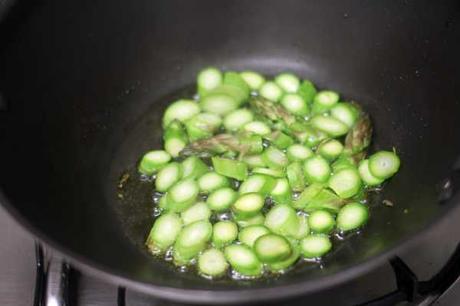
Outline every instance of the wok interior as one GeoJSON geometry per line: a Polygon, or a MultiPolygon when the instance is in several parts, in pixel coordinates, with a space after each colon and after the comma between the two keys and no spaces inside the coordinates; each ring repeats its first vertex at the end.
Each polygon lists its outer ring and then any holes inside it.
{"type": "Polygon", "coordinates": [[[9,40],[1,49],[1,89],[9,110],[0,114],[1,147],[0,154],[0,183],[5,196],[34,231],[79,258],[83,258],[95,266],[135,280],[156,285],[184,288],[221,289],[273,286],[315,279],[341,271],[378,255],[419,231],[435,220],[441,210],[437,202],[436,184],[446,177],[460,148],[457,119],[460,109],[458,94],[460,54],[458,23],[448,23],[455,8],[455,0],[441,5],[427,1],[409,4],[397,3],[278,1],[251,2],[113,1],[83,1],[77,2],[51,1],[45,5],[21,10],[22,21],[8,19],[9,40]],[[313,81],[321,88],[331,88],[358,102],[371,114],[375,127],[374,149],[390,149],[395,145],[402,161],[401,171],[388,185],[381,197],[396,203],[392,209],[375,202],[370,222],[363,232],[341,245],[327,258],[323,270],[308,265],[276,278],[247,282],[220,281],[212,282],[194,275],[176,273],[173,268],[149,256],[140,246],[150,226],[152,209],[144,203],[121,204],[116,198],[116,186],[120,173],[135,164],[142,152],[159,146],[160,118],[165,105],[176,97],[170,95],[192,84],[198,69],[208,65],[216,65],[224,69],[252,69],[268,74],[290,71],[313,81]]]}

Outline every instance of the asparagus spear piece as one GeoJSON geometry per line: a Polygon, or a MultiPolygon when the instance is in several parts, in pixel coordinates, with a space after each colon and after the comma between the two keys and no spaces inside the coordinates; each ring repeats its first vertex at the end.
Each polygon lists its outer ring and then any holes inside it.
{"type": "Polygon", "coordinates": [[[317,195],[310,199],[304,207],[303,210],[307,212],[310,212],[321,209],[322,210],[326,210],[335,213],[337,213],[342,206],[349,201],[339,198],[335,193],[327,189],[322,189],[317,195]]]}
{"type": "Polygon", "coordinates": [[[371,121],[368,115],[364,113],[362,113],[360,118],[353,127],[348,133],[345,139],[344,153],[352,155],[356,155],[364,151],[369,145],[371,141],[373,129],[372,126],[371,121]]]}
{"type": "Polygon", "coordinates": [[[249,103],[253,111],[257,114],[273,122],[284,122],[288,126],[296,122],[296,117],[288,112],[282,105],[273,102],[260,96],[250,99],[249,103]]]}
{"type": "Polygon", "coordinates": [[[196,156],[203,158],[209,158],[217,154],[220,154],[228,152],[233,152],[238,153],[243,156],[249,153],[254,154],[259,153],[263,150],[261,137],[256,135],[251,135],[241,134],[237,136],[229,134],[219,134],[212,137],[196,141],[191,143],[180,152],[181,157],[196,156]]]}
{"type": "Polygon", "coordinates": [[[187,135],[183,127],[181,122],[177,120],[173,120],[165,129],[163,140],[164,140],[164,147],[167,152],[173,157],[177,157],[179,155],[180,151],[184,149],[187,145],[188,141],[187,135]]]}

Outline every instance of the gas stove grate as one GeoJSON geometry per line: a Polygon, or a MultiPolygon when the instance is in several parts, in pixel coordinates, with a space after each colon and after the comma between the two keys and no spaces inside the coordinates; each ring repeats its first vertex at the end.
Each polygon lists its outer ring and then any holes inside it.
{"type": "MultiPolygon", "coordinates": [[[[426,281],[420,281],[416,275],[402,259],[396,256],[390,260],[390,264],[393,270],[396,281],[397,289],[373,300],[360,304],[362,306],[379,306],[394,305],[405,302],[411,305],[430,305],[460,277],[460,243],[449,259],[441,270],[430,279],[426,281]]],[[[61,303],[53,304],[57,306],[64,305],[77,305],[75,294],[71,294],[78,285],[78,277],[72,277],[72,274],[79,274],[76,270],[72,269],[68,264],[59,262],[60,269],[50,269],[52,263],[46,261],[43,249],[37,242],[36,247],[36,281],[34,306],[42,306],[47,305],[46,300],[52,298],[61,303]],[[59,284],[53,284],[53,288],[50,288],[50,278],[58,280],[59,284]],[[53,273],[61,274],[53,277],[53,273]]],[[[127,302],[127,290],[123,287],[118,287],[116,293],[116,302],[118,306],[132,305],[127,302]]],[[[293,300],[281,303],[287,306],[301,305],[305,300],[305,296],[301,299],[293,300]]],[[[151,296],[152,303],[156,303],[172,305],[181,305],[178,304],[163,302],[151,296]]]]}

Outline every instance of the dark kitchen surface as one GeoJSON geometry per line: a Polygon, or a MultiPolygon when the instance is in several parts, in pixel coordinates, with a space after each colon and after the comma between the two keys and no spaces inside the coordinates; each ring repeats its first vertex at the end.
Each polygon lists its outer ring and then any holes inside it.
{"type": "Polygon", "coordinates": [[[33,238],[20,227],[5,211],[3,207],[0,207],[0,305],[16,305],[20,306],[27,305],[32,305],[33,301],[34,288],[35,284],[35,261],[34,242],[33,238]]]}
{"type": "MultiPolygon", "coordinates": [[[[33,305],[36,280],[35,253],[35,242],[0,206],[0,305],[33,305]]],[[[319,305],[349,305],[341,294],[336,292],[346,292],[347,296],[360,296],[353,300],[365,305],[395,305],[393,298],[377,304],[366,304],[396,290],[397,286],[393,270],[389,263],[367,275],[354,280],[344,285],[338,290],[334,289],[321,293],[314,297],[310,296],[291,301],[282,301],[275,305],[304,305],[308,299],[310,305],[316,305],[310,301],[316,300],[319,305]]],[[[69,305],[82,306],[92,305],[96,306],[113,305],[146,305],[179,306],[179,304],[156,300],[153,297],[130,290],[123,290],[114,285],[87,275],[81,272],[73,271],[70,278],[69,305]]],[[[458,242],[458,237],[455,233],[460,232],[460,223],[455,220],[445,223],[428,237],[429,247],[423,243],[416,244],[404,254],[400,254],[400,258],[417,276],[420,281],[431,279],[441,269],[454,251],[458,242]]],[[[446,306],[457,305],[460,301],[460,282],[458,278],[455,284],[442,292],[430,292],[424,296],[415,297],[414,302],[402,302],[397,305],[439,305],[446,306]]],[[[394,298],[398,300],[406,300],[405,294],[396,294],[394,298]]],[[[457,279],[459,271],[452,271],[457,279]]]]}

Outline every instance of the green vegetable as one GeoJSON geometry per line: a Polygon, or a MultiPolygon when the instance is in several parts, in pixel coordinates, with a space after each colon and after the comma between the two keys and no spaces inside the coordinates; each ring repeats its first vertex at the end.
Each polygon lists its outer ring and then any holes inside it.
{"type": "Polygon", "coordinates": [[[313,83],[308,80],[304,80],[300,85],[297,94],[300,95],[307,104],[311,104],[313,101],[313,100],[317,93],[317,91],[313,83]]]}
{"type": "Polygon", "coordinates": [[[221,221],[213,224],[213,230],[212,241],[215,247],[220,248],[226,245],[230,244],[237,239],[238,233],[238,229],[237,224],[231,221],[221,221]]]}
{"type": "Polygon", "coordinates": [[[281,98],[283,94],[283,90],[274,82],[270,81],[264,83],[261,87],[259,91],[259,94],[263,97],[269,100],[274,102],[278,102],[281,98]]]}
{"type": "Polygon", "coordinates": [[[333,215],[329,212],[325,210],[317,210],[313,212],[308,216],[308,224],[311,230],[316,233],[322,233],[326,234],[330,232],[334,229],[335,225],[335,221],[333,215]]]}
{"type": "Polygon", "coordinates": [[[237,131],[241,129],[244,125],[253,121],[254,117],[253,113],[249,110],[245,108],[241,108],[243,109],[238,109],[226,115],[224,119],[223,124],[226,130],[231,131],[237,131]]]}
{"type": "Polygon", "coordinates": [[[181,220],[177,214],[172,213],[168,213],[162,215],[156,219],[147,239],[146,244],[149,250],[153,254],[157,254],[165,252],[171,245],[173,245],[182,228],[182,224],[181,220]]]}
{"type": "Polygon", "coordinates": [[[258,155],[247,155],[243,157],[243,161],[246,163],[249,168],[261,168],[266,166],[265,162],[264,162],[262,157],[259,153],[258,155]]]}
{"type": "Polygon", "coordinates": [[[161,150],[153,150],[155,151],[150,151],[145,154],[140,161],[138,169],[140,173],[147,175],[151,175],[167,164],[171,159],[171,155],[165,151],[161,150]]]}
{"type": "Polygon", "coordinates": [[[255,174],[250,176],[244,181],[242,183],[239,188],[239,194],[252,193],[259,193],[265,196],[269,194],[272,190],[276,184],[276,180],[272,177],[266,175],[260,174],[255,174]]]}
{"type": "Polygon", "coordinates": [[[260,237],[270,233],[269,229],[262,225],[250,225],[241,229],[238,235],[238,240],[244,244],[252,248],[256,240],[260,237]]]}
{"type": "Polygon", "coordinates": [[[331,250],[332,244],[328,236],[322,235],[310,235],[301,240],[300,246],[301,253],[304,258],[317,258],[323,256],[331,250]]]}
{"type": "Polygon", "coordinates": [[[305,116],[309,114],[309,109],[307,104],[301,96],[297,94],[285,94],[281,100],[281,104],[286,108],[286,110],[295,115],[301,116],[305,116]]]}
{"type": "Polygon", "coordinates": [[[267,135],[271,133],[271,130],[269,126],[265,123],[261,121],[254,121],[246,123],[243,127],[243,130],[249,133],[251,133],[262,136],[267,135]]]}
{"type": "Polygon", "coordinates": [[[358,193],[362,185],[360,176],[357,169],[354,167],[347,167],[349,168],[344,168],[337,171],[332,175],[328,183],[329,187],[338,195],[342,198],[350,198],[358,193]]]}
{"type": "Polygon", "coordinates": [[[330,112],[332,117],[339,120],[350,128],[352,128],[358,119],[359,117],[359,111],[351,103],[341,102],[340,102],[331,108],[330,112]]]}
{"type": "Polygon", "coordinates": [[[240,73],[240,75],[245,81],[249,87],[253,90],[258,90],[265,83],[265,79],[263,76],[256,72],[250,71],[245,71],[240,73]]]}
{"type": "Polygon", "coordinates": [[[198,262],[198,269],[200,274],[211,277],[216,277],[223,276],[228,269],[229,265],[225,258],[224,253],[217,249],[212,248],[205,251],[199,255],[198,262]]]}
{"type": "Polygon", "coordinates": [[[214,211],[221,212],[229,209],[236,200],[238,196],[237,192],[232,189],[233,188],[228,187],[224,187],[216,190],[211,193],[207,198],[206,202],[209,208],[214,211]]]}
{"type": "Polygon", "coordinates": [[[293,191],[300,192],[305,189],[305,181],[301,163],[299,162],[293,162],[286,168],[287,177],[289,184],[293,191]]]}
{"type": "Polygon", "coordinates": [[[308,218],[304,215],[298,215],[297,217],[299,221],[299,227],[298,232],[292,237],[299,240],[307,236],[310,232],[310,228],[308,222],[308,218]]]}
{"type": "Polygon", "coordinates": [[[172,121],[177,120],[181,122],[184,122],[200,112],[200,108],[198,104],[193,100],[189,100],[183,99],[175,102],[168,106],[163,116],[162,124],[165,129],[172,121]]]}
{"type": "Polygon", "coordinates": [[[289,161],[288,160],[285,154],[280,150],[272,146],[268,148],[262,153],[262,158],[264,162],[268,167],[276,169],[282,168],[286,167],[289,161]]]}
{"type": "Polygon", "coordinates": [[[366,223],[368,219],[369,215],[368,208],[364,205],[359,203],[353,202],[355,203],[350,203],[344,206],[339,212],[337,218],[337,229],[344,231],[348,231],[356,229],[360,227],[366,223]]]}
{"type": "Polygon", "coordinates": [[[207,203],[202,202],[198,202],[185,210],[181,213],[181,218],[184,225],[186,225],[197,221],[204,220],[208,220],[211,216],[211,211],[206,204],[207,203]]]}
{"type": "Polygon", "coordinates": [[[279,149],[285,149],[290,146],[294,144],[294,140],[291,137],[280,131],[276,131],[265,137],[266,139],[270,141],[272,145],[279,149]]]}
{"type": "Polygon", "coordinates": [[[362,180],[368,186],[376,186],[381,184],[385,180],[376,177],[371,174],[369,168],[369,161],[370,160],[366,159],[360,162],[358,170],[362,180]]]}
{"type": "Polygon", "coordinates": [[[322,91],[318,92],[314,98],[313,102],[312,111],[315,114],[320,114],[325,112],[332,108],[339,100],[339,95],[335,92],[327,90],[328,91],[322,91]]]}
{"type": "Polygon", "coordinates": [[[333,161],[334,160],[340,156],[344,148],[343,144],[339,141],[335,139],[329,139],[320,143],[319,148],[318,146],[317,153],[319,154],[327,160],[329,161],[333,161]]]}
{"type": "Polygon", "coordinates": [[[369,116],[363,114],[359,120],[355,124],[351,130],[348,133],[345,139],[345,145],[344,152],[352,156],[364,151],[370,144],[372,136],[372,131],[373,131],[371,122],[369,116]]]}
{"type": "Polygon", "coordinates": [[[256,135],[237,135],[239,136],[228,134],[219,134],[209,138],[196,141],[189,144],[185,149],[181,151],[180,155],[185,157],[190,156],[196,156],[204,158],[209,158],[217,154],[234,154],[239,153],[243,155],[259,153],[263,150],[262,139],[256,135]]]}
{"type": "Polygon", "coordinates": [[[327,134],[312,127],[313,126],[302,124],[296,124],[290,128],[293,128],[293,132],[296,137],[299,141],[301,143],[311,148],[313,148],[317,146],[321,141],[327,138],[327,134]]]}
{"type": "Polygon", "coordinates": [[[156,177],[155,182],[155,189],[160,192],[166,192],[170,187],[181,179],[182,175],[182,165],[176,162],[172,162],[160,169],[156,177]]]}
{"type": "Polygon", "coordinates": [[[400,164],[400,160],[398,156],[397,156],[395,152],[385,151],[380,151],[370,156],[369,161],[369,169],[371,174],[376,177],[382,179],[387,179],[394,175],[399,170],[400,164]]]}
{"type": "Polygon", "coordinates": [[[208,172],[201,176],[198,180],[198,184],[201,192],[208,193],[218,189],[221,188],[230,186],[230,182],[229,181],[226,177],[215,172],[208,172]]]}
{"type": "Polygon", "coordinates": [[[216,157],[212,157],[212,163],[215,171],[220,174],[224,176],[236,179],[240,181],[246,179],[248,172],[247,166],[244,162],[240,162],[240,161],[223,158],[216,157]]]}
{"type": "Polygon", "coordinates": [[[303,145],[299,144],[293,144],[287,148],[287,154],[286,152],[289,161],[303,161],[310,157],[314,155],[313,151],[309,148],[303,145]]]}
{"type": "Polygon", "coordinates": [[[292,252],[290,244],[284,237],[276,234],[267,234],[258,238],[254,243],[253,248],[259,260],[265,263],[269,263],[281,261],[286,259],[290,256],[292,252]]]}
{"type": "Polygon", "coordinates": [[[172,186],[169,190],[166,195],[167,206],[166,209],[173,212],[182,212],[193,204],[198,196],[199,190],[198,184],[194,180],[190,179],[183,179],[172,186]]]}
{"type": "Polygon", "coordinates": [[[250,99],[249,101],[251,108],[254,112],[256,114],[264,119],[264,121],[270,121],[274,125],[278,125],[277,129],[286,127],[290,127],[297,123],[296,117],[288,112],[283,106],[275,102],[269,100],[261,96],[257,96],[250,99]]]}
{"type": "Polygon", "coordinates": [[[168,207],[167,199],[166,195],[163,195],[160,199],[158,203],[159,208],[160,208],[164,211],[166,211],[168,207]]]}
{"type": "Polygon", "coordinates": [[[212,113],[223,116],[237,109],[247,98],[244,91],[241,90],[237,87],[231,85],[227,85],[223,84],[225,85],[220,85],[211,90],[205,95],[200,99],[199,105],[203,111],[212,113]]]}
{"type": "Polygon", "coordinates": [[[322,157],[318,155],[314,155],[305,160],[303,167],[305,176],[308,182],[313,183],[324,183],[328,180],[331,173],[331,169],[328,162],[322,157]]]}
{"type": "Polygon", "coordinates": [[[285,236],[294,236],[298,233],[300,224],[295,211],[291,206],[284,204],[279,204],[272,207],[266,216],[265,222],[265,226],[275,233],[285,236]]]}
{"type": "Polygon", "coordinates": [[[243,148],[239,153],[244,156],[246,152],[252,154],[257,154],[262,152],[264,148],[263,145],[263,141],[261,135],[243,134],[241,135],[240,136],[240,144],[241,144],[243,148]]]}
{"type": "Polygon", "coordinates": [[[221,117],[215,114],[211,113],[199,113],[190,119],[185,122],[185,126],[187,131],[188,137],[190,141],[193,141],[205,138],[208,138],[212,136],[214,132],[216,132],[221,125],[222,121],[221,117]]]}
{"type": "Polygon", "coordinates": [[[265,218],[263,214],[261,213],[259,213],[251,217],[245,217],[240,215],[236,215],[234,216],[236,223],[237,221],[238,226],[243,228],[248,226],[255,225],[260,225],[264,224],[265,220],[265,218]]]}
{"type": "Polygon", "coordinates": [[[356,163],[354,158],[347,154],[343,154],[337,159],[336,159],[332,165],[333,171],[336,172],[340,170],[341,169],[346,168],[353,167],[357,166],[357,163],[356,163]]]}
{"type": "Polygon", "coordinates": [[[260,211],[264,205],[264,198],[261,194],[257,193],[247,193],[242,195],[233,203],[232,208],[235,214],[244,217],[251,217],[257,215],[260,211]]]}
{"type": "Polygon", "coordinates": [[[212,232],[212,226],[210,222],[206,221],[196,221],[196,222],[189,224],[182,228],[174,244],[174,250],[173,254],[174,262],[179,265],[183,265],[187,264],[203,250],[204,250],[208,242],[211,238],[212,232]]]}
{"type": "Polygon", "coordinates": [[[289,204],[291,201],[292,197],[292,193],[288,180],[285,178],[281,178],[276,180],[276,183],[274,187],[271,191],[271,196],[273,201],[278,204],[289,204]]]}
{"type": "Polygon", "coordinates": [[[182,172],[183,178],[190,178],[194,179],[195,178],[200,177],[209,171],[209,170],[206,164],[199,158],[195,156],[191,156],[186,159],[182,162],[182,172]]]}
{"type": "Polygon", "coordinates": [[[234,244],[226,247],[224,253],[226,258],[234,270],[240,274],[244,276],[249,276],[256,277],[261,275],[262,271],[262,264],[257,257],[253,251],[248,247],[244,245],[238,245],[234,244]]]}
{"type": "Polygon", "coordinates": [[[261,174],[266,175],[277,178],[281,178],[285,176],[285,174],[283,170],[282,169],[278,169],[264,168],[260,167],[262,168],[254,168],[252,171],[252,173],[257,174],[261,174]]]}
{"type": "Polygon", "coordinates": [[[221,72],[216,68],[212,67],[208,67],[200,71],[197,77],[197,82],[198,92],[201,96],[206,94],[211,90],[222,84],[223,80],[223,77],[221,72]]]}
{"type": "Polygon", "coordinates": [[[297,261],[300,256],[300,252],[297,247],[292,247],[292,251],[290,256],[284,260],[271,263],[267,263],[267,267],[269,271],[276,272],[282,272],[293,265],[297,261]]]}
{"type": "Polygon", "coordinates": [[[245,80],[241,77],[239,73],[230,71],[229,72],[225,72],[224,77],[223,83],[226,85],[233,86],[241,91],[243,96],[243,100],[245,100],[249,97],[250,91],[250,89],[248,85],[245,80]]]}
{"type": "Polygon", "coordinates": [[[173,157],[177,157],[182,150],[187,146],[188,140],[186,133],[182,125],[178,120],[174,120],[166,127],[163,139],[164,143],[164,147],[167,152],[173,157]]]}
{"type": "Polygon", "coordinates": [[[306,205],[307,205],[311,204],[313,200],[324,188],[325,187],[321,184],[317,183],[313,183],[304,189],[297,199],[294,201],[293,206],[297,209],[302,209],[306,207],[306,205]]]}
{"type": "MultiPolygon", "coordinates": [[[[321,189],[318,193],[313,196],[308,200],[304,201],[301,200],[303,196],[302,194],[297,201],[306,203],[302,209],[306,212],[310,212],[318,210],[326,210],[334,213],[338,212],[340,208],[344,205],[345,201],[337,196],[335,193],[327,189],[321,189]]],[[[305,191],[306,192],[307,188],[305,191]]]]}
{"type": "Polygon", "coordinates": [[[361,228],[369,219],[369,208],[364,204],[370,187],[380,185],[399,170],[400,160],[395,151],[379,151],[366,159],[373,132],[370,117],[354,102],[339,102],[339,93],[329,90],[317,91],[312,81],[300,79],[292,73],[280,73],[271,82],[255,71],[223,72],[214,67],[208,67],[198,72],[196,101],[184,99],[175,101],[165,110],[162,121],[164,150],[148,151],[139,162],[138,171],[154,181],[154,191],[162,193],[157,208],[160,214],[154,222],[145,244],[152,254],[172,254],[175,265],[196,265],[196,272],[207,278],[217,278],[231,273],[235,277],[252,278],[262,276],[264,268],[273,273],[283,273],[294,266],[300,256],[306,259],[316,259],[331,251],[332,243],[328,236],[335,230],[345,232],[361,228]]]}
{"type": "Polygon", "coordinates": [[[310,121],[312,127],[327,134],[332,137],[339,137],[346,134],[349,130],[348,126],[343,123],[340,121],[334,118],[329,116],[318,115],[313,117],[310,121]]]}
{"type": "Polygon", "coordinates": [[[275,78],[275,80],[276,84],[285,92],[289,93],[293,93],[297,92],[298,89],[300,84],[300,80],[294,75],[290,73],[283,73],[279,75],[275,78]]]}

